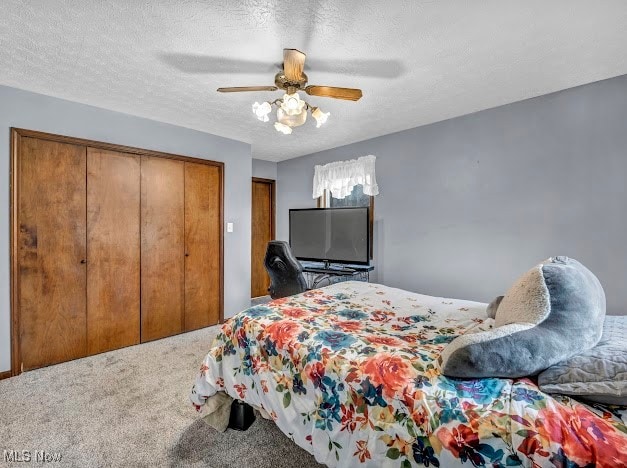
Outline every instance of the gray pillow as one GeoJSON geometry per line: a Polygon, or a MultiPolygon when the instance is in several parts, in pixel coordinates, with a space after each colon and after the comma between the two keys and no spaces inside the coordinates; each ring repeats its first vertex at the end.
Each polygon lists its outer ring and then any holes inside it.
{"type": "Polygon", "coordinates": [[[575,356],[549,368],[539,375],[538,382],[541,389],[548,393],[556,393],[570,395],[601,403],[620,405],[627,405],[627,316],[607,316],[605,320],[603,334],[600,342],[591,350],[575,356]]]}
{"type": "Polygon", "coordinates": [[[574,259],[562,256],[550,258],[531,269],[514,283],[495,310],[495,327],[491,330],[465,334],[454,339],[443,351],[440,357],[441,371],[445,376],[461,378],[479,378],[496,377],[515,378],[534,375],[555,364],[596,345],[601,337],[606,305],[604,292],[597,278],[585,267],[574,259]]]}

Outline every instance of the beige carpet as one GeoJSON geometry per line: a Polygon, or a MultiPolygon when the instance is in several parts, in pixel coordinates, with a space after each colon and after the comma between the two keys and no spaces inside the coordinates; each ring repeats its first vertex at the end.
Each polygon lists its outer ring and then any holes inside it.
{"type": "Polygon", "coordinates": [[[319,466],[311,455],[298,447],[279,431],[273,423],[260,419],[246,432],[228,431],[222,434],[208,427],[189,403],[188,394],[200,364],[216,333],[217,326],[206,329],[29,372],[0,382],[0,466],[141,467],[148,466],[237,467],[246,468],[319,466]],[[61,462],[37,463],[5,463],[5,451],[30,450],[34,459],[36,450],[61,455],[61,462]]]}

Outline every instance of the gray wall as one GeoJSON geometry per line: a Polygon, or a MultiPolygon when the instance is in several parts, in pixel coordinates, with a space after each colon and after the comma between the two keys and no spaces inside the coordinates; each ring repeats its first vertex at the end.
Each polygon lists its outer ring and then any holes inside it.
{"type": "Polygon", "coordinates": [[[252,159],[252,176],[254,177],[277,180],[277,163],[275,162],[268,161],[256,159],[252,159]]]}
{"type": "Polygon", "coordinates": [[[381,193],[375,200],[375,262],[378,282],[430,295],[487,301],[504,292],[520,274],[542,259],[555,255],[566,255],[579,259],[597,274],[605,288],[609,313],[627,314],[627,218],[625,213],[627,165],[627,75],[616,78],[385,136],[279,163],[278,234],[282,240],[288,237],[288,209],[315,206],[311,191],[314,165],[371,154],[377,155],[377,177],[381,193]]]}
{"type": "Polygon", "coordinates": [[[9,169],[10,127],[19,127],[143,148],[225,162],[225,221],[235,223],[234,233],[225,233],[225,316],[231,316],[250,305],[250,208],[251,148],[248,144],[188,129],[10,88],[0,86],[0,178],[2,185],[0,192],[0,231],[0,372],[10,369],[9,232],[9,169]]]}

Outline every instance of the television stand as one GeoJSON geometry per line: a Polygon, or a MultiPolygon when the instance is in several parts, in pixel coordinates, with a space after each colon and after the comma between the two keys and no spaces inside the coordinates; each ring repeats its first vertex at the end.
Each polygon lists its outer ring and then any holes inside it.
{"type": "Polygon", "coordinates": [[[333,264],[329,262],[305,262],[301,262],[303,268],[303,272],[309,289],[314,289],[322,286],[325,281],[329,285],[345,281],[360,281],[369,282],[369,273],[374,270],[374,266],[370,265],[343,265],[333,264]]]}

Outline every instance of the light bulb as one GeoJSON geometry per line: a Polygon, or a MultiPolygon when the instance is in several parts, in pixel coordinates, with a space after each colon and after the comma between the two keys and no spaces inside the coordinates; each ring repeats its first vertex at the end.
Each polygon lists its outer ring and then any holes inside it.
{"type": "Polygon", "coordinates": [[[279,122],[275,122],[274,126],[276,130],[282,133],[287,135],[292,133],[292,128],[279,122]]]}
{"type": "Polygon", "coordinates": [[[300,99],[298,93],[289,94],[285,93],[283,97],[281,107],[286,114],[291,115],[297,115],[301,113],[306,103],[300,99]]]}
{"type": "Polygon", "coordinates": [[[312,116],[316,121],[317,122],[316,127],[318,128],[327,121],[328,117],[330,114],[329,112],[327,113],[322,112],[319,107],[315,107],[312,111],[312,116]]]}
{"type": "Polygon", "coordinates": [[[287,105],[288,109],[293,110],[298,109],[298,97],[290,96],[287,101],[287,105]]]}
{"type": "Polygon", "coordinates": [[[253,111],[259,120],[264,122],[268,122],[269,120],[268,114],[271,112],[272,108],[269,102],[264,102],[261,104],[255,102],[252,107],[253,111]]]}

